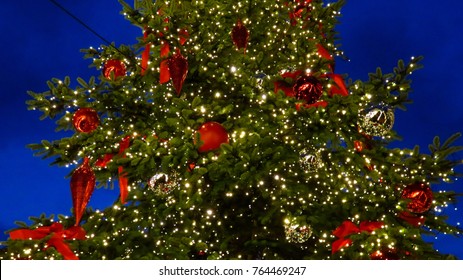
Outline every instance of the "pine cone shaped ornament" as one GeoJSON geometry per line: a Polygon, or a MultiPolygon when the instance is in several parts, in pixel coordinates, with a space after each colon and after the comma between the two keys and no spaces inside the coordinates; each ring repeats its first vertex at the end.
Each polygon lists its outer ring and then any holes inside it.
{"type": "Polygon", "coordinates": [[[96,178],[94,173],[92,169],[89,165],[89,158],[85,157],[82,165],[75,170],[72,175],[70,184],[72,196],[73,204],[75,219],[75,225],[78,226],[80,222],[82,216],[93,192],[95,187],[96,178]]]}
{"type": "Polygon", "coordinates": [[[239,19],[235,25],[232,30],[231,36],[234,44],[239,49],[243,48],[245,53],[248,42],[249,38],[249,32],[247,28],[243,24],[241,20],[239,19]]]}
{"type": "Polygon", "coordinates": [[[188,63],[186,58],[182,55],[178,49],[177,48],[177,53],[173,55],[172,56],[168,61],[168,65],[171,79],[174,87],[179,96],[187,75],[188,71],[188,63]]]}

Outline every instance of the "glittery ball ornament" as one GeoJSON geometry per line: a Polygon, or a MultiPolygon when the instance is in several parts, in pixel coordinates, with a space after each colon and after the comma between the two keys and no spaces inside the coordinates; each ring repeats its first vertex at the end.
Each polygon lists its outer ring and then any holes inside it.
{"type": "Polygon", "coordinates": [[[89,165],[89,160],[86,156],[82,164],[72,173],[70,185],[72,196],[73,206],[75,218],[76,219],[75,223],[76,227],[80,222],[81,218],[90,199],[93,193],[95,186],[96,179],[93,171],[89,165]]]}
{"type": "Polygon", "coordinates": [[[100,122],[97,112],[94,109],[90,108],[79,108],[74,114],[72,119],[73,125],[77,131],[85,133],[89,133],[95,130],[98,126],[100,122]]]}
{"type": "Polygon", "coordinates": [[[107,61],[106,61],[103,67],[103,76],[107,79],[115,80],[117,78],[126,76],[126,68],[125,64],[121,61],[117,59],[111,59],[107,61]]]}
{"type": "Polygon", "coordinates": [[[285,233],[286,239],[288,242],[295,243],[303,243],[307,241],[310,237],[312,234],[312,230],[309,226],[305,225],[302,226],[297,224],[289,224],[285,225],[285,233]]]}
{"type": "Polygon", "coordinates": [[[293,91],[295,98],[299,100],[304,101],[308,104],[313,104],[319,100],[323,92],[323,86],[321,82],[313,76],[307,75],[298,78],[293,86],[293,91]]]}
{"type": "Polygon", "coordinates": [[[431,188],[426,183],[414,183],[406,186],[402,193],[402,198],[410,200],[407,205],[407,209],[411,212],[416,214],[423,213],[427,211],[431,208],[433,199],[433,194],[431,188]]]}
{"type": "Polygon", "coordinates": [[[203,124],[198,131],[202,144],[199,148],[199,152],[206,152],[215,150],[219,148],[222,143],[229,143],[229,139],[228,134],[226,130],[220,123],[211,121],[213,122],[208,122],[203,124]]]}
{"type": "Polygon", "coordinates": [[[380,106],[375,106],[362,111],[359,116],[358,124],[360,132],[367,135],[372,136],[377,136],[381,137],[386,135],[392,128],[395,120],[394,111],[390,107],[382,105],[378,105],[380,106]]]}
{"type": "Polygon", "coordinates": [[[323,164],[320,153],[319,152],[308,149],[304,149],[299,153],[300,159],[300,163],[303,170],[308,173],[314,172],[318,170],[319,168],[323,166],[323,164]]]}
{"type": "Polygon", "coordinates": [[[150,178],[148,182],[149,189],[153,191],[155,194],[160,195],[160,196],[169,194],[171,191],[178,187],[179,183],[178,184],[177,176],[175,173],[170,175],[163,173],[159,173],[150,178]]]}

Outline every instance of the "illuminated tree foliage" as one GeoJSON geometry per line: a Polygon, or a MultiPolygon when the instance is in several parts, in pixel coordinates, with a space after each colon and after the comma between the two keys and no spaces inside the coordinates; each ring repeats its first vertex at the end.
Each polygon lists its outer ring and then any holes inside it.
{"type": "MultiPolygon", "coordinates": [[[[400,61],[391,73],[384,74],[379,68],[367,81],[350,81],[347,74],[335,72],[335,57],[343,57],[335,30],[343,1],[325,3],[320,0],[162,1],[137,0],[133,6],[122,2],[123,14],[131,23],[141,28],[139,43],[131,46],[109,45],[83,51],[102,74],[87,81],[77,77],[78,86],[71,87],[70,77],[48,81],[49,91],[30,94],[29,108],[43,112],[43,118],[55,119],[58,130],[74,131],[70,137],[30,145],[41,157],[54,159],[53,164],[78,168],[86,157],[98,187],[119,187],[122,197],[103,211],[86,208],[78,225],[85,231],[85,238],[68,238],[64,230],[75,229],[76,217],[35,217],[31,225],[19,224],[29,238],[9,238],[1,255],[2,259],[66,259],[62,246],[66,247],[80,259],[434,259],[451,257],[439,253],[422,238],[422,234],[443,232],[460,236],[462,230],[448,223],[440,211],[455,201],[455,193],[441,190],[455,179],[454,167],[461,162],[450,156],[461,149],[452,145],[459,134],[442,143],[436,137],[427,155],[417,149],[401,149],[389,147],[399,137],[393,129],[395,110],[405,108],[411,89],[410,73],[420,68],[420,57],[411,58],[409,62],[400,61]],[[213,128],[203,135],[201,129],[212,123],[213,128]],[[46,231],[43,236],[34,236],[41,229],[46,231]],[[50,229],[58,224],[64,228],[50,229]]],[[[78,184],[85,185],[91,176],[87,174],[78,184]]]]}

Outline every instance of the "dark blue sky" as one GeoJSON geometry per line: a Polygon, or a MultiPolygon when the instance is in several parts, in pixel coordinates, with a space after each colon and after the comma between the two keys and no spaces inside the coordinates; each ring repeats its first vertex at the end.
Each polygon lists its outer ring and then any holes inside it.
{"type": "MultiPolygon", "coordinates": [[[[63,178],[72,170],[49,166],[50,161],[34,157],[26,145],[39,142],[43,139],[51,140],[58,139],[61,135],[54,132],[55,125],[51,120],[39,121],[39,112],[28,111],[24,102],[28,99],[27,90],[38,92],[47,90],[46,81],[53,77],[62,78],[68,74],[74,82],[76,77],[86,78],[99,74],[95,69],[88,67],[90,61],[84,60],[79,50],[90,46],[97,47],[103,42],[47,0],[3,1],[0,11],[0,82],[0,149],[2,158],[0,162],[1,194],[3,201],[0,205],[0,240],[5,240],[4,231],[14,227],[14,220],[27,221],[29,216],[37,216],[41,214],[69,214],[72,204],[68,178],[63,178]]],[[[445,139],[455,132],[463,132],[463,96],[460,85],[462,81],[460,67],[463,62],[463,24],[460,13],[463,8],[463,1],[457,0],[436,1],[432,0],[390,0],[386,1],[348,0],[342,11],[341,24],[338,28],[341,38],[342,49],[349,58],[349,62],[338,62],[335,70],[339,73],[348,73],[352,79],[367,80],[369,72],[374,72],[378,65],[385,72],[390,72],[399,59],[407,60],[412,56],[424,55],[424,68],[412,74],[414,92],[410,95],[414,102],[406,112],[396,111],[396,122],[393,128],[404,138],[395,146],[412,148],[419,144],[424,152],[436,134],[445,139]]],[[[108,40],[120,44],[133,44],[141,33],[140,29],[131,25],[119,14],[120,6],[117,0],[59,0],[62,4],[108,40]]],[[[463,259],[463,239],[440,235],[437,240],[433,240],[440,251],[455,254],[463,259]]],[[[112,204],[118,197],[118,191],[100,189],[95,191],[89,205],[95,208],[104,208],[112,204]]],[[[447,211],[453,223],[463,222],[463,202],[456,211],[451,206],[447,211]]],[[[463,193],[463,179],[447,187],[463,193]]],[[[463,138],[456,143],[463,146],[463,138]]]]}

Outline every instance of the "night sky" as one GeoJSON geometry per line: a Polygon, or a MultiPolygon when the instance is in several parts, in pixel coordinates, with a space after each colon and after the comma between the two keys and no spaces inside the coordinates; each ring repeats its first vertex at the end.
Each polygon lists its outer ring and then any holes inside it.
{"type": "MultiPolygon", "coordinates": [[[[7,236],[2,232],[15,227],[14,221],[27,221],[29,216],[60,214],[70,215],[72,204],[69,181],[65,176],[70,173],[71,169],[49,166],[52,160],[42,160],[34,155],[25,145],[39,142],[43,139],[54,140],[70,133],[56,133],[54,122],[50,120],[39,121],[40,112],[28,111],[25,102],[28,98],[27,90],[42,92],[48,90],[46,81],[54,77],[62,79],[69,75],[75,85],[77,76],[86,80],[91,76],[98,76],[99,72],[94,68],[89,68],[90,60],[84,60],[80,49],[99,46],[105,43],[47,0],[3,1],[0,11],[0,79],[1,83],[0,98],[0,149],[1,153],[0,170],[1,182],[0,193],[3,201],[0,205],[0,240],[6,240],[7,236]]],[[[336,73],[346,73],[354,80],[368,80],[368,74],[380,66],[385,74],[391,72],[399,59],[407,61],[413,56],[424,55],[424,68],[411,75],[413,92],[410,96],[414,101],[405,112],[397,109],[394,129],[404,138],[393,145],[409,149],[419,144],[422,152],[428,152],[427,147],[437,134],[443,140],[456,132],[463,132],[463,96],[461,92],[461,74],[458,69],[463,61],[463,24],[460,13],[463,8],[463,1],[457,0],[394,0],[382,1],[360,0],[348,0],[342,11],[341,23],[337,29],[340,33],[342,48],[350,61],[337,61],[336,73]]],[[[128,45],[136,43],[136,37],[141,35],[141,29],[133,26],[119,14],[121,7],[117,0],[59,0],[60,3],[109,41],[128,45]]],[[[440,235],[438,239],[430,239],[442,253],[453,253],[463,260],[463,238],[440,235]]],[[[98,189],[94,193],[88,205],[102,209],[108,207],[118,198],[119,190],[98,189]]],[[[458,205],[449,207],[444,212],[450,216],[450,223],[463,222],[463,197],[458,205]]],[[[463,193],[463,178],[445,187],[463,193]]],[[[454,159],[463,158],[463,153],[459,153],[454,159]]],[[[459,139],[457,144],[463,145],[463,139],[459,139]]],[[[457,170],[463,172],[461,165],[457,170]]]]}

